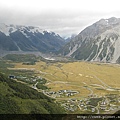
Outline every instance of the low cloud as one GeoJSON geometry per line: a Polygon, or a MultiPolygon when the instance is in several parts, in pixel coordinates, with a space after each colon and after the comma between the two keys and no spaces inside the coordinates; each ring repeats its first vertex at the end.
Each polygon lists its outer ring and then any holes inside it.
{"type": "Polygon", "coordinates": [[[5,7],[1,7],[0,10],[0,21],[1,23],[10,24],[22,25],[37,26],[41,27],[41,29],[44,29],[52,31],[57,33],[61,35],[62,36],[69,36],[73,34],[77,34],[86,27],[92,24],[98,20],[102,18],[117,17],[115,16],[120,17],[119,12],[120,11],[109,12],[105,12],[81,11],[76,11],[71,9],[67,10],[62,9],[58,10],[49,10],[39,11],[37,12],[33,11],[21,10],[12,8],[8,8],[6,9],[5,7]]]}

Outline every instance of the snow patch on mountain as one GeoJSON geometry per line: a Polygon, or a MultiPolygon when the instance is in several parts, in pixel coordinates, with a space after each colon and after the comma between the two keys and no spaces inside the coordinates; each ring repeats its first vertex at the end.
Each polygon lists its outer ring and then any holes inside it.
{"type": "Polygon", "coordinates": [[[116,63],[116,62],[120,56],[120,18],[111,17],[113,18],[106,19],[102,19],[98,21],[90,26],[89,26],[82,31],[71,41],[61,49],[61,53],[66,56],[70,56],[75,58],[79,60],[92,61],[110,62],[116,63]]]}
{"type": "Polygon", "coordinates": [[[2,23],[1,25],[0,23],[0,31],[3,33],[7,36],[9,36],[9,34],[16,31],[17,29],[14,27],[10,25],[9,26],[2,23]]]}
{"type": "Polygon", "coordinates": [[[17,46],[18,50],[18,51],[22,51],[19,46],[18,46],[16,42],[13,43],[17,46]]]}
{"type": "Polygon", "coordinates": [[[30,31],[30,32],[35,33],[39,33],[37,32],[44,34],[44,32],[45,30],[38,28],[40,27],[34,27],[30,26],[28,27],[30,31]]]}
{"type": "Polygon", "coordinates": [[[112,62],[115,63],[116,61],[120,56],[120,37],[116,40],[115,45],[115,49],[114,54],[113,57],[114,55],[112,62]]]}
{"type": "Polygon", "coordinates": [[[68,56],[70,56],[77,50],[78,44],[76,44],[71,51],[71,47],[68,49],[70,50],[69,54],[65,55],[68,56]]]}
{"type": "Polygon", "coordinates": [[[34,34],[34,33],[38,33],[38,32],[42,34],[44,34],[44,31],[46,30],[41,29],[38,27],[34,27],[30,26],[26,27],[27,26],[12,25],[6,25],[3,23],[1,23],[0,26],[0,31],[6,35],[7,36],[8,36],[12,33],[18,30],[18,31],[22,32],[22,34],[26,36],[28,39],[29,35],[28,37],[26,33],[25,32],[25,31],[30,32],[34,34]]]}

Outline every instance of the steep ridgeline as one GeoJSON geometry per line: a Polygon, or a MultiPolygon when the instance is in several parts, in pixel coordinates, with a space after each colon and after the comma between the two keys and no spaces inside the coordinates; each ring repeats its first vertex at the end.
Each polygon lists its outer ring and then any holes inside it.
{"type": "Polygon", "coordinates": [[[32,51],[49,52],[53,52],[59,50],[65,43],[65,41],[59,35],[54,33],[55,32],[51,32],[45,31],[43,30],[38,27],[26,26],[22,26],[10,25],[0,24],[0,50],[15,51],[32,51]]]}
{"type": "Polygon", "coordinates": [[[107,19],[102,19],[90,26],[85,29],[75,37],[72,41],[67,44],[60,50],[60,54],[67,56],[71,56],[72,57],[80,60],[93,61],[100,61],[105,62],[120,63],[120,19],[112,17],[113,18],[107,19]]]}

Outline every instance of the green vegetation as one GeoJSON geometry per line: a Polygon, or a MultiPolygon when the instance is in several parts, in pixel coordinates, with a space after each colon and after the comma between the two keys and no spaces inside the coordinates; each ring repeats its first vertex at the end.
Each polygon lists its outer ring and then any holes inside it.
{"type": "Polygon", "coordinates": [[[40,83],[39,83],[35,86],[39,89],[45,90],[49,88],[48,87],[43,85],[40,83]]]}
{"type": "Polygon", "coordinates": [[[23,62],[26,63],[24,62],[33,63],[37,62],[37,57],[35,55],[31,54],[23,55],[25,54],[9,54],[4,57],[2,58],[5,60],[10,60],[14,62],[23,62]]]}
{"type": "Polygon", "coordinates": [[[26,84],[19,83],[11,79],[9,79],[4,75],[0,73],[0,92],[1,90],[0,97],[0,114],[11,114],[15,113],[17,114],[22,113],[20,114],[25,113],[29,114],[33,113],[40,114],[60,114],[64,113],[64,111],[57,103],[55,104],[53,99],[50,98],[46,96],[42,93],[38,92],[35,90],[25,85],[26,84]]]}
{"type": "Polygon", "coordinates": [[[89,105],[96,106],[97,106],[99,101],[100,101],[104,98],[90,98],[90,100],[89,105]]]}
{"type": "MultiPolygon", "coordinates": [[[[4,74],[0,74],[0,91],[1,99],[0,97],[1,102],[0,106],[4,112],[5,113],[28,113],[32,114],[36,113],[47,114],[55,114],[64,113],[64,110],[60,106],[61,104],[68,113],[81,113],[79,114],[86,113],[104,113],[105,111],[100,109],[101,105],[103,110],[102,101],[106,103],[106,110],[109,110],[110,107],[116,109],[120,104],[119,100],[120,96],[115,96],[110,94],[119,94],[120,82],[120,69],[119,65],[111,64],[107,64],[88,62],[82,62],[78,61],[74,62],[62,61],[63,62],[57,61],[43,61],[38,58],[36,64],[32,65],[23,64],[21,59],[20,62],[16,62],[9,60],[0,61],[0,66],[1,66],[0,70],[4,74]],[[76,91],[79,93],[69,96],[68,92],[56,92],[61,90],[66,91],[76,91]],[[8,75],[14,75],[16,79],[8,79],[8,75]],[[5,109],[9,106],[9,102],[11,107],[10,107],[13,111],[5,109]],[[8,103],[4,106],[5,102],[8,103]],[[13,109],[12,106],[16,106],[13,109]],[[105,97],[104,100],[101,98],[105,97]],[[116,105],[114,106],[109,106],[111,105],[116,105]],[[37,91],[41,91],[40,93],[37,91]],[[61,101],[65,101],[64,103],[61,101]]],[[[96,50],[97,46],[94,46],[96,50]]],[[[73,94],[72,92],[69,94],[73,94]]],[[[28,60],[24,61],[27,62],[28,60]]]]}
{"type": "Polygon", "coordinates": [[[35,86],[39,89],[45,90],[49,88],[48,87],[44,85],[47,81],[47,80],[43,78],[39,80],[36,81],[39,81],[37,85],[35,86]]]}
{"type": "Polygon", "coordinates": [[[23,65],[35,65],[35,61],[30,61],[32,62],[23,62],[23,65]]]}
{"type": "Polygon", "coordinates": [[[0,95],[0,106],[1,110],[0,108],[0,114],[11,114],[20,113],[20,110],[19,105],[18,107],[15,101],[14,101],[6,95],[7,96],[5,96],[1,94],[0,95]]]}
{"type": "Polygon", "coordinates": [[[8,67],[14,67],[14,65],[12,64],[7,63],[6,61],[0,60],[0,69],[6,69],[8,67]]]}
{"type": "Polygon", "coordinates": [[[6,61],[0,60],[0,70],[1,72],[6,74],[9,75],[10,73],[11,72],[7,69],[8,67],[13,68],[14,67],[14,63],[13,65],[10,61],[6,61]]]}

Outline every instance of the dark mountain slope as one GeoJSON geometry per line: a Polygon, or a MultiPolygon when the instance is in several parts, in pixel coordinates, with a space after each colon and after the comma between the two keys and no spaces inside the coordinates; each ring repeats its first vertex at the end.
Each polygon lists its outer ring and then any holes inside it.
{"type": "Polygon", "coordinates": [[[51,32],[45,31],[43,30],[38,27],[28,26],[22,26],[10,25],[0,24],[0,48],[1,50],[12,51],[38,51],[46,53],[47,51],[47,53],[51,52],[55,52],[59,50],[65,43],[64,39],[59,36],[60,35],[53,33],[55,32],[51,32]],[[4,42],[5,40],[5,44],[4,42]],[[11,46],[12,44],[12,48],[11,46]]]}

